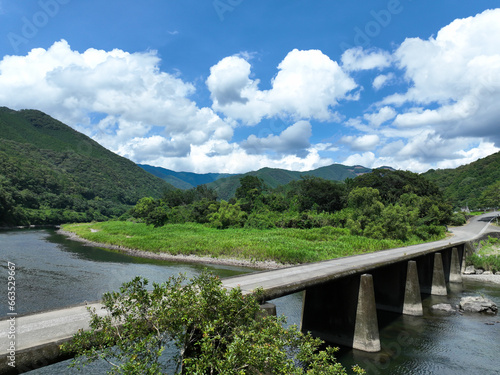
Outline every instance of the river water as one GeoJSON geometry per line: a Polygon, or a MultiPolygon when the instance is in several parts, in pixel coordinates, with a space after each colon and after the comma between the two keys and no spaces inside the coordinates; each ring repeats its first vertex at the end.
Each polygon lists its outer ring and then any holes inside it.
{"type": "MultiPolygon", "coordinates": [[[[208,269],[221,277],[225,277],[253,271],[249,268],[223,266],[193,265],[136,258],[116,252],[83,245],[58,234],[53,230],[15,230],[0,232],[0,277],[6,286],[7,261],[16,263],[16,307],[19,314],[59,308],[74,304],[99,300],[104,292],[119,289],[120,285],[138,275],[146,277],[151,282],[162,282],[172,275],[184,273],[189,277],[208,269]]],[[[423,300],[425,317],[410,317],[378,312],[382,351],[376,354],[368,354],[345,348],[338,353],[339,360],[347,367],[357,363],[367,370],[367,374],[427,374],[431,375],[464,374],[500,374],[500,317],[461,315],[447,315],[432,313],[429,308],[434,304],[444,302],[456,305],[462,295],[484,295],[500,305],[500,285],[464,281],[464,290],[453,290],[448,297],[430,297],[423,300]]],[[[101,374],[106,372],[106,364],[98,363],[79,371],[68,368],[69,360],[29,372],[30,375],[54,374],[101,374]]],[[[301,293],[271,301],[277,305],[278,314],[287,316],[289,323],[299,324],[302,304],[301,293]]],[[[7,315],[7,304],[0,303],[0,318],[7,315]]]]}

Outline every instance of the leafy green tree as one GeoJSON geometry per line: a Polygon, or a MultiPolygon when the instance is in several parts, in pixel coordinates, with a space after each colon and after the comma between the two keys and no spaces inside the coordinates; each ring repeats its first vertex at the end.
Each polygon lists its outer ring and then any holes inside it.
{"type": "Polygon", "coordinates": [[[374,238],[382,238],[383,236],[382,228],[380,223],[380,219],[384,206],[380,199],[380,194],[378,190],[370,187],[355,187],[349,194],[347,200],[347,215],[346,226],[355,234],[361,235],[365,234],[374,238]]]}
{"type": "Polygon", "coordinates": [[[481,204],[486,208],[494,207],[495,208],[500,207],[500,181],[497,181],[497,182],[489,186],[485,189],[481,195],[480,200],[481,204]]]}
{"type": "Polygon", "coordinates": [[[139,200],[135,206],[131,209],[131,213],[133,217],[146,219],[156,207],[158,205],[158,201],[151,197],[144,197],[139,200]]]}
{"type": "Polygon", "coordinates": [[[210,206],[210,210],[216,211],[208,216],[209,221],[212,226],[219,229],[225,229],[231,227],[239,227],[243,226],[247,216],[246,212],[242,211],[241,207],[237,204],[231,204],[225,201],[221,201],[218,205],[214,204],[210,206]]]}
{"type": "MultiPolygon", "coordinates": [[[[319,350],[322,341],[303,334],[294,326],[286,327],[284,318],[262,315],[258,302],[260,294],[243,295],[240,289],[225,290],[217,277],[207,273],[203,273],[187,283],[184,276],[172,277],[165,283],[153,285],[153,291],[147,291],[147,280],[138,277],[122,286],[120,292],[105,293],[103,303],[110,315],[104,316],[90,309],[91,317],[90,331],[78,331],[71,343],[64,346],[64,350],[77,353],[72,366],[83,366],[100,358],[111,364],[113,374],[227,374],[299,374],[320,375],[347,374],[346,370],[336,361],[334,355],[335,349],[319,350]],[[166,348],[175,348],[177,353],[172,359],[161,355],[166,348]]],[[[352,372],[363,375],[363,370],[355,365],[352,372]]]]}
{"type": "Polygon", "coordinates": [[[345,194],[345,185],[334,181],[329,181],[318,177],[306,176],[296,183],[296,191],[292,194],[296,194],[299,202],[299,210],[302,211],[312,210],[313,209],[319,212],[327,211],[331,213],[340,210],[344,208],[345,194]]]}
{"type": "Polygon", "coordinates": [[[236,190],[235,197],[238,199],[246,199],[250,201],[253,201],[265,191],[267,187],[263,180],[255,176],[249,175],[240,178],[240,186],[236,190]]]}
{"type": "Polygon", "coordinates": [[[351,187],[371,187],[379,191],[381,200],[384,204],[391,203],[396,203],[403,194],[408,193],[413,193],[419,196],[434,196],[441,197],[441,193],[437,185],[424,177],[413,172],[396,170],[396,171],[385,169],[376,169],[371,172],[357,177],[349,182],[351,187]]]}

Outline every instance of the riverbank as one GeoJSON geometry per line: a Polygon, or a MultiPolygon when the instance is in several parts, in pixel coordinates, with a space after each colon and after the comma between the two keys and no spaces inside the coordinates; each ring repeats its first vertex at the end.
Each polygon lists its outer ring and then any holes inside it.
{"type": "Polygon", "coordinates": [[[94,246],[106,248],[140,257],[181,262],[236,265],[260,269],[274,269],[298,264],[309,263],[411,245],[414,243],[386,239],[379,240],[350,234],[349,229],[329,227],[302,229],[291,228],[263,229],[232,228],[221,230],[194,223],[174,224],[155,228],[142,223],[110,221],[106,222],[63,225],[60,233],[64,233],[75,239],[94,246]]]}
{"type": "Polygon", "coordinates": [[[205,256],[189,255],[184,255],[180,254],[176,255],[172,255],[167,253],[156,253],[129,248],[122,246],[96,242],[83,238],[72,232],[60,229],[56,232],[67,237],[71,240],[80,242],[88,246],[98,247],[121,252],[130,256],[151,259],[166,261],[203,264],[235,266],[253,268],[262,270],[266,270],[282,268],[290,266],[289,264],[283,264],[272,261],[252,261],[233,258],[217,258],[205,256]]]}

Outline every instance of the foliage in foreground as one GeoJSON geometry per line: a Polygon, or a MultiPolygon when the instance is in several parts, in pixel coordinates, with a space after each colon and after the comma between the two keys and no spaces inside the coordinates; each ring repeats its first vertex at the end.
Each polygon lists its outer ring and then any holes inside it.
{"type": "MultiPolygon", "coordinates": [[[[346,370],[335,360],[333,348],[319,350],[322,341],[303,334],[294,326],[286,327],[284,318],[269,316],[263,317],[258,303],[259,293],[244,296],[239,289],[225,290],[217,277],[207,273],[203,273],[187,283],[183,276],[173,277],[163,284],[154,284],[151,292],[147,290],[147,280],[137,277],[130,282],[124,284],[119,292],[105,293],[103,303],[110,315],[101,317],[94,309],[90,311],[92,317],[90,331],[77,333],[72,343],[65,345],[63,349],[78,354],[71,366],[80,366],[102,358],[112,365],[112,374],[235,374],[307,374],[312,375],[327,374],[347,374],[346,370]],[[175,347],[177,354],[173,359],[162,354],[167,347],[175,347]]],[[[357,365],[352,371],[357,374],[365,374],[357,365]]]]}

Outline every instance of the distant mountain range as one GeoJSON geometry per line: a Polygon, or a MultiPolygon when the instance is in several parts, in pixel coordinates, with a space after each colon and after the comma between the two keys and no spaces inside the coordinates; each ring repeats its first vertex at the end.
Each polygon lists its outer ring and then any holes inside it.
{"type": "Polygon", "coordinates": [[[203,174],[199,174],[183,172],[177,172],[159,167],[155,167],[139,164],[143,169],[163,179],[179,189],[188,189],[202,184],[206,184],[217,191],[218,197],[226,200],[234,196],[236,190],[239,186],[239,179],[246,175],[251,175],[259,177],[264,181],[266,185],[272,188],[287,184],[292,181],[298,180],[305,176],[309,176],[320,177],[329,180],[342,181],[348,178],[354,178],[362,174],[371,172],[371,169],[360,166],[346,166],[339,164],[335,164],[309,171],[303,172],[291,171],[282,169],[266,168],[242,174],[219,174],[215,173],[203,174]]]}
{"type": "Polygon", "coordinates": [[[229,177],[235,175],[229,174],[210,173],[204,174],[200,174],[188,172],[178,172],[160,167],[156,167],[142,164],[137,164],[146,171],[156,176],[173,185],[174,187],[185,190],[193,188],[199,185],[208,184],[213,182],[221,178],[229,177]]]}

